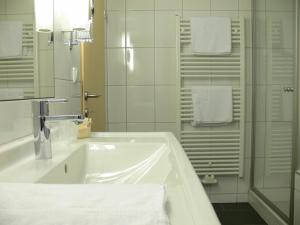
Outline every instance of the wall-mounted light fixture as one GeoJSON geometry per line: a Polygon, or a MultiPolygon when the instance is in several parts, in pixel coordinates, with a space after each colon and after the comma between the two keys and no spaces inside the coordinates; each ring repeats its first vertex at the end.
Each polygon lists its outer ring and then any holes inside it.
{"type": "Polygon", "coordinates": [[[91,27],[93,15],[93,0],[60,0],[60,10],[61,28],[64,34],[65,43],[69,45],[71,50],[74,45],[77,45],[82,42],[91,42],[92,40],[90,32],[92,30],[91,27]]]}
{"type": "Polygon", "coordinates": [[[53,23],[54,15],[53,17],[54,11],[53,12],[54,8],[53,6],[54,4],[53,0],[36,0],[34,1],[35,11],[35,17],[36,31],[42,33],[48,33],[49,37],[49,41],[48,39],[49,44],[52,44],[53,42],[53,23]]]}

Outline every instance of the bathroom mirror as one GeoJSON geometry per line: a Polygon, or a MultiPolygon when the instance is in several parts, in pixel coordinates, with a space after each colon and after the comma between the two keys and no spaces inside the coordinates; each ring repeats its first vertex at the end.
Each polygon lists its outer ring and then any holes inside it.
{"type": "Polygon", "coordinates": [[[52,33],[53,29],[53,0],[49,0],[43,1],[44,6],[46,3],[48,7],[41,7],[48,12],[36,11],[38,0],[0,0],[0,101],[7,100],[27,99],[38,98],[45,98],[54,97],[54,69],[52,33]],[[47,23],[47,29],[40,29],[43,25],[43,23],[47,23]],[[38,19],[43,15],[47,15],[45,20],[38,19]]]}

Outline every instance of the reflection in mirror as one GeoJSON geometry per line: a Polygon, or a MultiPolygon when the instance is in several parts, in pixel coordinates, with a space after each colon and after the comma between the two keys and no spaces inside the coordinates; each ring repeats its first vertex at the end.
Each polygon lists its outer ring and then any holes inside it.
{"type": "MultiPolygon", "coordinates": [[[[54,97],[54,80],[53,43],[49,42],[49,37],[51,37],[51,33],[47,32],[36,32],[38,26],[42,26],[36,20],[39,14],[35,14],[35,0],[0,0],[0,100],[9,100],[24,99],[39,98],[54,97]]],[[[47,4],[52,7],[48,7],[48,15],[53,22],[53,6],[48,4],[53,4],[53,0],[46,0],[47,4]]],[[[48,20],[48,31],[52,31],[54,29],[49,26],[49,18],[48,20]]]]}

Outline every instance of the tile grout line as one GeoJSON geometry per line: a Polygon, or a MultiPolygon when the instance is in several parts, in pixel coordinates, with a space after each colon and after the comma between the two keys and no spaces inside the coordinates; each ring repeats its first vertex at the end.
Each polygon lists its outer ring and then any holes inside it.
{"type": "Polygon", "coordinates": [[[124,11],[124,15],[125,31],[125,46],[123,46],[125,50],[124,52],[125,56],[125,63],[126,61],[125,70],[125,97],[126,95],[125,102],[125,131],[128,132],[128,98],[128,64],[127,45],[128,41],[127,40],[127,15],[127,0],[125,0],[124,7],[125,7],[124,11]]]}
{"type": "Polygon", "coordinates": [[[157,52],[156,47],[156,2],[157,1],[153,0],[154,8],[154,39],[154,64],[153,85],[154,97],[153,101],[154,105],[154,131],[158,130],[157,129],[157,126],[156,121],[157,123],[156,112],[156,81],[156,50],[157,52]]]}

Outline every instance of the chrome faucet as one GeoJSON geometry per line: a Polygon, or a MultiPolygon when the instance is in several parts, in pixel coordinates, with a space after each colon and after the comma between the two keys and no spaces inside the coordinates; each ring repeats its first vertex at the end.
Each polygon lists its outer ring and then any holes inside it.
{"type": "Polygon", "coordinates": [[[67,120],[71,120],[79,123],[83,121],[83,117],[80,115],[65,115],[49,116],[49,103],[64,103],[68,101],[65,99],[50,99],[46,100],[33,100],[32,104],[33,120],[33,129],[34,139],[35,155],[37,160],[46,160],[52,158],[51,139],[51,130],[47,127],[46,122],[48,121],[67,120]]]}

